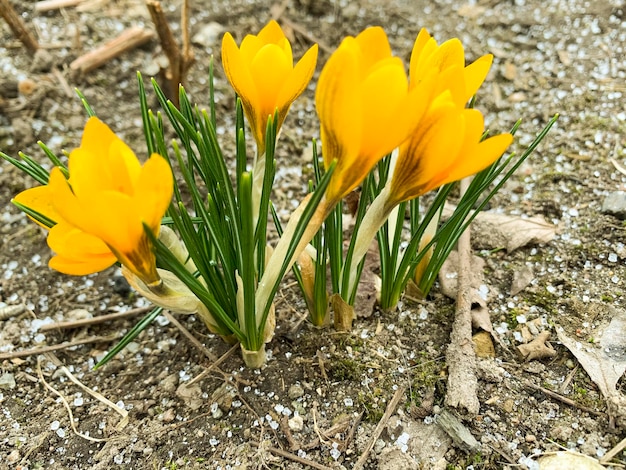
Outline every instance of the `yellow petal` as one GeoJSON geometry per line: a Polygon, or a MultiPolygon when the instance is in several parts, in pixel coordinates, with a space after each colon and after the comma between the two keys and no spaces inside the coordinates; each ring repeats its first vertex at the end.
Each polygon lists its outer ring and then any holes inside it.
{"type": "Polygon", "coordinates": [[[266,44],[271,43],[278,44],[282,39],[286,39],[283,31],[279,24],[274,20],[270,20],[260,31],[257,36],[262,42],[266,44]]]}
{"type": "Polygon", "coordinates": [[[381,27],[370,27],[361,32],[355,39],[358,46],[363,55],[364,62],[363,64],[366,70],[379,61],[385,58],[391,57],[392,53],[386,34],[381,27]]]}
{"type": "Polygon", "coordinates": [[[172,171],[169,164],[164,158],[157,154],[153,154],[146,162],[142,168],[141,173],[138,180],[133,199],[133,203],[136,207],[141,221],[147,224],[153,231],[156,235],[160,226],[162,217],[171,203],[173,192],[173,178],[172,171]]]}
{"type": "Polygon", "coordinates": [[[79,200],[74,195],[60,169],[55,168],[51,171],[48,185],[54,210],[66,221],[70,224],[88,233],[92,232],[91,217],[88,221],[84,216],[88,216],[92,213],[89,208],[83,206],[79,200]]]}
{"type": "MultiPolygon", "coordinates": [[[[289,62],[282,49],[274,44],[269,44],[262,47],[256,55],[250,65],[250,72],[254,79],[259,100],[255,104],[255,110],[261,119],[267,122],[267,116],[272,114],[277,105],[277,97],[280,90],[280,86],[292,70],[292,63],[289,62]]],[[[265,133],[265,129],[263,129],[263,136],[265,133]]]]}
{"type": "Polygon", "coordinates": [[[60,223],[51,229],[48,239],[48,245],[57,254],[48,262],[51,268],[63,273],[73,275],[85,275],[101,271],[113,265],[116,261],[116,257],[102,241],[79,230],[65,223],[60,223]]]}
{"type": "Polygon", "coordinates": [[[96,118],[90,118],[86,125],[82,140],[81,147],[71,152],[68,166],[72,187],[76,194],[101,189],[114,189],[131,195],[134,182],[138,176],[141,166],[137,158],[130,148],[110,130],[110,128],[96,118]]]}
{"type": "MultiPolygon", "coordinates": [[[[324,163],[327,169],[334,159],[342,160],[341,156],[350,155],[355,158],[360,146],[362,127],[362,111],[364,104],[360,101],[359,89],[355,85],[358,75],[358,67],[355,49],[354,38],[346,38],[342,44],[329,59],[321,72],[316,89],[316,107],[320,120],[324,163]]],[[[338,161],[338,166],[335,171],[335,176],[347,162],[338,161]]]]}
{"type": "Polygon", "coordinates": [[[79,199],[74,195],[60,172],[52,171],[50,177],[49,185],[53,195],[54,207],[67,222],[77,228],[100,239],[110,247],[120,252],[130,252],[144,234],[142,225],[136,208],[132,206],[130,196],[112,191],[100,191],[89,194],[85,194],[79,199]]]}
{"type": "Polygon", "coordinates": [[[292,103],[306,88],[312,77],[316,67],[318,52],[318,46],[316,43],[308,50],[295,66],[280,91],[277,98],[277,103],[283,106],[287,103],[292,103]]]}
{"type": "Polygon", "coordinates": [[[425,28],[422,28],[418,34],[413,47],[410,60],[410,63],[417,65],[419,58],[422,54],[426,45],[430,40],[431,36],[425,28]]]}
{"type": "Polygon", "coordinates": [[[368,105],[364,109],[365,113],[364,120],[364,129],[362,139],[362,156],[367,154],[377,161],[396,147],[407,137],[408,128],[400,123],[406,119],[407,111],[400,108],[407,96],[408,90],[408,82],[403,65],[399,58],[387,59],[386,67],[379,68],[373,73],[369,75],[362,85],[361,98],[368,105]]]}
{"type": "Polygon", "coordinates": [[[484,170],[501,156],[513,141],[513,136],[510,134],[501,134],[488,138],[473,148],[472,151],[462,156],[462,159],[452,168],[450,173],[443,184],[450,182],[456,181],[484,170]]]}
{"type": "Polygon", "coordinates": [[[239,49],[230,33],[226,33],[223,38],[222,43],[222,64],[226,75],[233,88],[243,101],[251,105],[257,102],[257,95],[256,88],[248,67],[247,63],[250,63],[252,59],[246,63],[243,59],[239,49]]]}
{"type": "Polygon", "coordinates": [[[462,44],[459,39],[453,38],[447,41],[446,41],[439,46],[437,53],[433,55],[431,66],[438,68],[438,70],[442,71],[449,67],[457,66],[461,68],[465,66],[464,51],[462,44]]]}
{"type": "MultiPolygon", "coordinates": [[[[49,188],[46,184],[45,186],[39,186],[20,192],[13,200],[41,214],[57,223],[62,219],[60,215],[54,207],[52,200],[52,196],[49,188]]],[[[50,229],[33,219],[32,220],[45,229],[50,229]]]]}
{"type": "Polygon", "coordinates": [[[467,102],[478,90],[484,81],[489,71],[493,61],[493,54],[488,54],[481,57],[464,69],[465,93],[465,101],[467,102]]]}

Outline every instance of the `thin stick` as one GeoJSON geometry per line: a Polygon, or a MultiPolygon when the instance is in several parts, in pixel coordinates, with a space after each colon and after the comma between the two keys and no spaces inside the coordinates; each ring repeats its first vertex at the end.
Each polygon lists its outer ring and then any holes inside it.
{"type": "Polygon", "coordinates": [[[114,39],[95,49],[75,59],[70,65],[70,69],[86,73],[103,65],[112,59],[149,41],[154,37],[153,32],[137,26],[127,29],[114,39]]]}
{"type": "Polygon", "coordinates": [[[277,456],[283,457],[293,461],[316,469],[323,470],[332,470],[331,468],[308,459],[302,458],[296,455],[286,451],[273,447],[265,447],[260,445],[260,443],[254,441],[250,441],[251,444],[257,447],[261,447],[264,449],[277,456]]]}
{"type": "Polygon", "coordinates": [[[31,356],[64,349],[85,344],[88,344],[100,342],[109,342],[120,338],[120,335],[112,335],[108,336],[94,336],[71,342],[69,342],[53,345],[34,348],[26,350],[9,352],[5,353],[0,353],[0,360],[18,358],[31,356]]]}
{"type": "Polygon", "coordinates": [[[62,8],[73,7],[85,1],[86,0],[44,0],[36,3],[34,7],[34,11],[39,12],[43,12],[60,9],[62,8]]]}
{"type": "Polygon", "coordinates": [[[40,360],[37,361],[37,371],[40,381],[47,390],[59,397],[66,410],[68,414],[69,422],[73,432],[78,436],[86,440],[94,442],[105,442],[111,439],[94,438],[82,433],[77,429],[73,413],[66,398],[57,390],[49,384],[45,379],[42,372],[41,368],[40,360]]]}
{"type": "Polygon", "coordinates": [[[190,386],[197,382],[201,380],[207,375],[214,369],[219,369],[219,365],[220,365],[234,352],[240,348],[240,344],[234,344],[231,348],[218,359],[210,364],[206,369],[188,383],[188,386],[190,386]]]}
{"type": "Polygon", "coordinates": [[[70,329],[83,327],[121,319],[142,314],[151,310],[155,307],[149,306],[147,307],[142,307],[133,309],[123,312],[119,312],[110,314],[102,315],[96,317],[72,321],[53,323],[44,325],[39,328],[39,331],[46,331],[58,329],[70,329]]]}
{"type": "Polygon", "coordinates": [[[33,54],[38,50],[39,46],[37,41],[30,31],[29,31],[19,15],[15,11],[9,0],[0,0],[0,14],[5,20],[16,38],[21,41],[31,54],[33,54]]]}
{"type": "Polygon", "coordinates": [[[379,437],[391,416],[395,411],[400,401],[404,395],[406,388],[405,386],[401,386],[396,391],[392,399],[389,403],[382,418],[375,429],[370,441],[353,468],[353,470],[359,470],[363,468],[375,443],[379,437]]]}
{"type": "Polygon", "coordinates": [[[529,388],[540,391],[546,395],[568,405],[586,412],[592,414],[596,416],[605,416],[606,414],[585,406],[581,405],[574,401],[550,390],[537,385],[527,382],[524,385],[529,388]]]}
{"type": "Polygon", "coordinates": [[[183,50],[182,54],[175,40],[160,3],[158,0],[146,0],[146,4],[158,35],[163,50],[168,59],[169,66],[166,75],[169,87],[166,94],[171,101],[178,106],[178,86],[184,82],[188,70],[194,60],[188,33],[188,4],[187,0],[183,1],[181,24],[183,39],[183,50]]]}
{"type": "Polygon", "coordinates": [[[192,344],[204,354],[207,358],[213,362],[217,362],[218,358],[211,352],[198,340],[194,336],[174,317],[168,312],[165,309],[162,313],[171,323],[175,325],[192,344]]]}
{"type": "MultiPolygon", "coordinates": [[[[476,358],[472,340],[471,311],[472,298],[471,275],[471,239],[469,226],[460,237],[457,244],[458,256],[458,289],[456,301],[456,312],[446,356],[449,373],[445,401],[446,405],[455,408],[463,407],[471,414],[478,414],[480,403],[477,396],[478,382],[476,375],[476,358]]],[[[464,194],[469,186],[469,179],[467,178],[461,181],[461,194],[464,194]]]]}
{"type": "Polygon", "coordinates": [[[625,438],[613,448],[604,455],[600,461],[601,464],[604,465],[608,464],[613,458],[623,450],[626,448],[626,438],[625,438]]]}
{"type": "Polygon", "coordinates": [[[52,68],[52,73],[58,81],[62,88],[68,98],[72,98],[74,97],[74,93],[67,81],[61,72],[55,67],[52,68]]]}

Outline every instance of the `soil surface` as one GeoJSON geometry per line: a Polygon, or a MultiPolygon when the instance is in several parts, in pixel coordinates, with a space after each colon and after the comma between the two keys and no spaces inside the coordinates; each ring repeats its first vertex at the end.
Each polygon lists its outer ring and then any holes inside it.
{"type": "MultiPolygon", "coordinates": [[[[441,42],[454,36],[462,39],[469,62],[490,51],[496,61],[476,100],[493,132],[507,132],[520,117],[523,121],[511,150],[521,153],[556,112],[561,118],[540,147],[491,203],[490,210],[518,218],[542,217],[542,227],[557,233],[545,244],[528,241],[516,249],[478,229],[474,235],[474,251],[484,262],[481,288],[496,336],[495,355],[478,361],[480,411],[475,415],[445,406],[448,367],[446,355],[455,308],[438,283],[427,300],[418,301],[407,295],[396,312],[379,312],[357,319],[350,335],[304,324],[297,334],[288,334],[307,310],[296,285],[287,277],[276,299],[278,327],[267,366],[260,370],[245,369],[237,349],[211,368],[230,349],[191,316],[174,316],[204,347],[198,347],[170,320],[161,316],[107,366],[94,371],[93,366],[143,314],[85,327],[45,330],[45,323],[71,321],[145,307],[148,303],[131,293],[116,269],[83,278],[71,278],[49,270],[45,234],[9,203],[12,196],[35,183],[5,162],[0,167],[0,358],[0,468],[107,468],[156,469],[353,468],[362,455],[367,469],[536,468],[539,455],[567,448],[600,460],[624,437],[624,380],[601,389],[587,371],[624,370],[625,280],[624,207],[602,206],[609,194],[625,190],[624,149],[626,130],[626,8],[622,0],[482,0],[465,3],[449,0],[294,0],[286,2],[279,19],[291,38],[296,58],[316,40],[321,45],[318,71],[343,36],[357,34],[368,25],[383,25],[397,54],[407,60],[418,30],[424,26],[441,42]],[[612,355],[590,362],[572,354],[565,343],[594,346],[603,329],[618,339],[612,355]],[[444,431],[441,416],[456,417],[475,440],[444,431]],[[17,352],[63,343],[67,346],[47,354],[17,352]],[[517,346],[529,344],[524,358],[517,346]]],[[[15,157],[20,150],[43,162],[45,157],[35,141],[42,140],[56,153],[77,147],[87,115],[72,90],[77,86],[103,120],[141,155],[144,150],[135,71],[154,76],[167,63],[156,39],[88,73],[77,73],[68,66],[76,58],[133,26],[153,27],[144,4],[136,0],[88,0],[75,7],[37,13],[34,2],[12,2],[43,46],[33,57],[0,21],[0,150],[15,157]]],[[[208,106],[208,58],[215,55],[219,130],[226,153],[232,151],[233,95],[219,65],[221,32],[230,30],[239,42],[246,33],[255,33],[272,17],[270,1],[191,1],[191,33],[196,61],[188,76],[187,91],[202,106],[208,106]]],[[[293,106],[280,139],[275,200],[284,217],[303,195],[311,173],[309,139],[318,136],[312,85],[293,106]]],[[[180,37],[180,1],[163,3],[176,36],[180,37]]],[[[623,451],[612,462],[626,462],[623,451]]],[[[150,91],[151,106],[158,107],[150,91]]]]}

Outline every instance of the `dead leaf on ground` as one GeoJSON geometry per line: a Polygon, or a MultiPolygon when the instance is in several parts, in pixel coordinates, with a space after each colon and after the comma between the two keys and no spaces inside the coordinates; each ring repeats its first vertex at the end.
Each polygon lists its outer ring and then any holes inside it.
{"type": "Polygon", "coordinates": [[[542,331],[535,339],[529,343],[520,345],[517,347],[520,352],[527,362],[534,360],[554,357],[557,353],[547,342],[550,336],[550,332],[546,331],[542,331]]]}
{"type": "Polygon", "coordinates": [[[473,19],[477,18],[483,15],[486,10],[486,7],[478,5],[474,2],[470,2],[463,5],[456,11],[458,15],[466,18],[473,19]]]}
{"type": "MultiPolygon", "coordinates": [[[[439,273],[439,280],[442,293],[452,299],[456,299],[458,288],[458,252],[453,250],[443,264],[439,273]]],[[[477,304],[481,306],[486,306],[486,299],[480,295],[481,286],[485,286],[484,281],[483,273],[485,262],[483,258],[476,256],[472,256],[471,263],[471,281],[470,285],[472,289],[472,304],[477,304]]]]}
{"type": "Polygon", "coordinates": [[[534,278],[534,272],[532,268],[528,266],[524,266],[522,269],[514,271],[513,278],[511,285],[510,292],[510,296],[514,296],[529,286],[534,278]]]}
{"type": "Polygon", "coordinates": [[[538,459],[539,467],[542,470],[560,470],[564,469],[573,470],[604,470],[607,468],[600,464],[597,460],[582,454],[570,451],[561,451],[548,455],[544,456],[538,459]]]}
{"type": "MultiPolygon", "coordinates": [[[[472,296],[471,300],[472,304],[471,314],[472,318],[472,327],[475,329],[481,329],[489,333],[496,342],[505,349],[509,350],[502,342],[499,336],[495,331],[492,324],[489,311],[487,307],[486,286],[483,275],[485,263],[483,258],[476,256],[472,256],[471,263],[471,280],[472,296]]],[[[442,293],[451,299],[456,299],[458,288],[458,251],[452,251],[439,272],[439,280],[442,293]]]]}
{"type": "Polygon", "coordinates": [[[597,386],[607,401],[611,415],[626,421],[626,410],[622,405],[626,402],[626,398],[616,389],[616,385],[626,371],[626,311],[607,306],[607,310],[612,320],[593,331],[594,343],[582,343],[568,336],[562,327],[557,327],[557,335],[562,344],[569,349],[592,380],[597,386]]]}
{"type": "MultiPolygon", "coordinates": [[[[488,212],[481,212],[476,217],[472,224],[473,237],[472,235],[473,245],[482,249],[493,249],[505,247],[508,253],[518,248],[531,244],[544,244],[550,242],[556,234],[556,226],[548,222],[541,216],[526,218],[488,212]]],[[[446,204],[441,218],[448,218],[457,207],[446,204]]]]}

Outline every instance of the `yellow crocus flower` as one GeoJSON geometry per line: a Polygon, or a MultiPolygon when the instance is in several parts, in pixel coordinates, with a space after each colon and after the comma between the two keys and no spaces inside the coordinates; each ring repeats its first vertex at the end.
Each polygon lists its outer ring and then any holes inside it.
{"type": "Polygon", "coordinates": [[[256,141],[259,155],[265,152],[265,139],[268,117],[273,115],[278,109],[278,130],[281,126],[292,103],[305,89],[313,75],[317,61],[318,45],[314,44],[294,66],[291,46],[277,22],[272,20],[256,35],[247,35],[238,48],[230,32],[224,35],[222,43],[222,62],[227,78],[242,101],[243,107],[256,141]]]}
{"type": "Polygon", "coordinates": [[[21,193],[14,199],[57,223],[50,229],[48,244],[56,254],[50,261],[50,267],[66,274],[83,275],[100,271],[119,261],[148,285],[159,282],[154,254],[143,226],[144,222],[157,235],[159,231],[161,219],[170,203],[173,192],[173,176],[168,162],[161,155],[153,154],[142,167],[132,150],[103,123],[93,116],[88,121],[85,127],[80,147],[70,153],[68,166],[70,177],[68,181],[58,167],[53,169],[47,186],[32,188],[21,193]]]}
{"type": "Polygon", "coordinates": [[[390,185],[390,191],[387,201],[387,206],[392,207],[397,204],[420,196],[431,190],[479,172],[491,164],[502,155],[513,139],[512,134],[500,134],[481,141],[484,130],[484,121],[482,113],[475,109],[464,109],[458,107],[448,93],[444,93],[436,99],[411,138],[400,146],[399,154],[390,185]]]}
{"type": "Polygon", "coordinates": [[[477,91],[485,80],[493,61],[493,56],[489,54],[484,55],[469,65],[465,67],[465,58],[463,45],[458,38],[453,38],[439,45],[426,29],[422,29],[418,35],[413,47],[410,62],[410,87],[419,86],[424,80],[437,76],[434,93],[436,97],[446,90],[450,91],[452,99],[457,106],[464,107],[468,101],[477,91]]]}
{"type": "Polygon", "coordinates": [[[321,135],[324,163],[327,168],[335,159],[337,163],[326,193],[326,199],[332,205],[358,186],[376,163],[404,141],[419,122],[429,103],[433,82],[427,79],[410,89],[404,66],[399,57],[393,57],[387,36],[381,27],[370,27],[355,37],[346,37],[337,50],[332,54],[321,73],[317,86],[316,105],[321,124],[321,135]]]}

